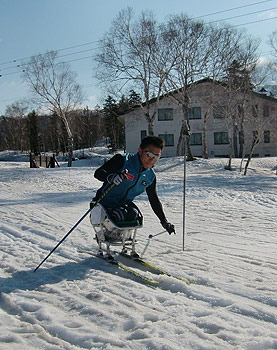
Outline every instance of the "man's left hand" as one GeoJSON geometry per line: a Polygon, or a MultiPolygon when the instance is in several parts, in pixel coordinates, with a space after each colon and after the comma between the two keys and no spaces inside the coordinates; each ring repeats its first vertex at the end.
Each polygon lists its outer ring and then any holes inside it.
{"type": "Polygon", "coordinates": [[[166,229],[166,230],[169,234],[173,233],[176,234],[175,230],[175,226],[172,224],[166,221],[165,221],[161,223],[164,229],[166,229]]]}

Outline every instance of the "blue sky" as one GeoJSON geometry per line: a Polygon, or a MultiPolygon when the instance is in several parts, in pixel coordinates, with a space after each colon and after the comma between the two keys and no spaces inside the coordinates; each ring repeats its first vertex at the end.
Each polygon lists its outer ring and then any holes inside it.
{"type": "Polygon", "coordinates": [[[232,0],[232,2],[225,0],[189,0],[78,0],[0,0],[0,11],[1,15],[0,30],[0,88],[0,114],[4,114],[6,106],[23,98],[30,96],[29,90],[22,80],[21,73],[22,68],[16,66],[24,59],[36,54],[43,53],[49,50],[59,50],[59,56],[66,55],[63,59],[70,62],[72,70],[78,74],[78,82],[82,85],[86,95],[86,100],[83,104],[93,107],[97,104],[102,104],[106,92],[99,89],[97,81],[93,79],[92,57],[97,47],[97,42],[109,28],[112,20],[119,11],[129,6],[133,8],[137,14],[144,10],[154,10],[157,20],[161,21],[169,15],[183,12],[194,18],[202,15],[205,22],[221,20],[246,29],[248,34],[262,39],[261,51],[263,56],[268,56],[270,49],[266,42],[270,33],[277,29],[277,0],[232,0]]]}

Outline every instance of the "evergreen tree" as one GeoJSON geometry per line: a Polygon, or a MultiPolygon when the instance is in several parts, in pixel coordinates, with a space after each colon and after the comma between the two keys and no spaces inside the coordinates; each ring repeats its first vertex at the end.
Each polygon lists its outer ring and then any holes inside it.
{"type": "MultiPolygon", "coordinates": [[[[234,60],[231,65],[232,66],[228,67],[226,77],[224,78],[224,82],[226,82],[229,87],[238,92],[243,93],[248,93],[253,90],[254,86],[251,81],[251,76],[250,78],[251,70],[246,68],[244,64],[238,62],[238,61],[234,60]]],[[[253,65],[252,70],[255,69],[253,65]]]]}
{"type": "Polygon", "coordinates": [[[141,104],[141,99],[140,95],[133,90],[130,90],[128,98],[124,95],[122,95],[118,103],[114,98],[109,95],[106,99],[104,104],[103,111],[105,117],[105,121],[106,135],[110,140],[110,144],[109,146],[113,152],[115,149],[125,147],[125,129],[123,124],[119,121],[118,117],[125,113],[133,107],[141,104]]]}
{"type": "Polygon", "coordinates": [[[136,92],[132,89],[131,89],[129,93],[128,100],[129,107],[139,106],[142,102],[141,100],[141,96],[136,92]]]}
{"type": "Polygon", "coordinates": [[[109,95],[106,99],[104,105],[103,111],[105,118],[105,122],[106,134],[110,141],[109,147],[110,147],[112,151],[116,150],[119,146],[119,137],[118,132],[121,128],[120,123],[118,120],[119,110],[118,106],[114,98],[113,98],[109,95]]]}
{"type": "Polygon", "coordinates": [[[35,111],[30,112],[27,117],[28,123],[29,133],[29,137],[30,151],[36,155],[39,154],[39,150],[38,131],[38,117],[35,111]]]}

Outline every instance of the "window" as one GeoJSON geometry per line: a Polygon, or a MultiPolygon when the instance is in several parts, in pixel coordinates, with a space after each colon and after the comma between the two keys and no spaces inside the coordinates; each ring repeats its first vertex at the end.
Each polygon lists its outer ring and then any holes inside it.
{"type": "Polygon", "coordinates": [[[165,146],[174,146],[174,134],[159,134],[159,137],[163,139],[165,142],[165,146]]]}
{"type": "Polygon", "coordinates": [[[147,136],[147,131],[145,130],[141,130],[140,134],[141,132],[141,140],[147,136]]]}
{"type": "Polygon", "coordinates": [[[225,144],[229,144],[229,141],[228,132],[215,132],[214,135],[214,144],[216,145],[225,144]]]}
{"type": "Polygon", "coordinates": [[[190,137],[190,145],[202,145],[202,134],[200,133],[192,133],[190,137]]]}
{"type": "Polygon", "coordinates": [[[225,109],[222,105],[221,107],[214,107],[213,110],[213,117],[217,119],[218,118],[224,118],[224,113],[225,109]]]}
{"type": "Polygon", "coordinates": [[[244,144],[244,133],[245,132],[241,131],[239,133],[239,144],[242,145],[244,144]]]}
{"type": "Polygon", "coordinates": [[[255,130],[254,132],[253,130],[253,138],[252,142],[254,145],[254,143],[258,144],[259,142],[259,132],[255,130]]]}
{"type": "Polygon", "coordinates": [[[166,108],[162,109],[158,109],[158,121],[174,120],[173,119],[173,108],[166,108]]]}
{"type": "Polygon", "coordinates": [[[258,105],[257,104],[253,106],[252,107],[252,113],[254,118],[258,118],[258,105]]]}
{"type": "Polygon", "coordinates": [[[263,107],[263,117],[269,117],[270,112],[269,105],[268,104],[264,104],[263,107]]]}
{"type": "Polygon", "coordinates": [[[191,107],[193,108],[189,108],[188,111],[189,119],[201,119],[201,107],[191,107]]]}
{"type": "Polygon", "coordinates": [[[265,130],[264,133],[264,143],[270,143],[270,131],[269,130],[265,130]]]}
{"type": "Polygon", "coordinates": [[[239,117],[243,117],[244,113],[244,109],[243,105],[240,104],[236,107],[238,107],[238,115],[239,117]]]}

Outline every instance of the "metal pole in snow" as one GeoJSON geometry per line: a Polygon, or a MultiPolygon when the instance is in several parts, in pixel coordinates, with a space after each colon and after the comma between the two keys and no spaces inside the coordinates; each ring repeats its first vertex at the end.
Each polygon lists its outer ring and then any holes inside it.
{"type": "Polygon", "coordinates": [[[184,175],[183,194],[183,251],[185,250],[185,246],[186,230],[186,215],[185,217],[186,205],[186,160],[187,148],[186,146],[187,142],[187,138],[190,134],[190,130],[187,121],[184,121],[183,129],[184,145],[184,175]]]}
{"type": "Polygon", "coordinates": [[[186,234],[185,225],[185,206],[186,186],[186,136],[184,136],[184,176],[183,193],[183,252],[185,249],[185,238],[186,234]]]}

